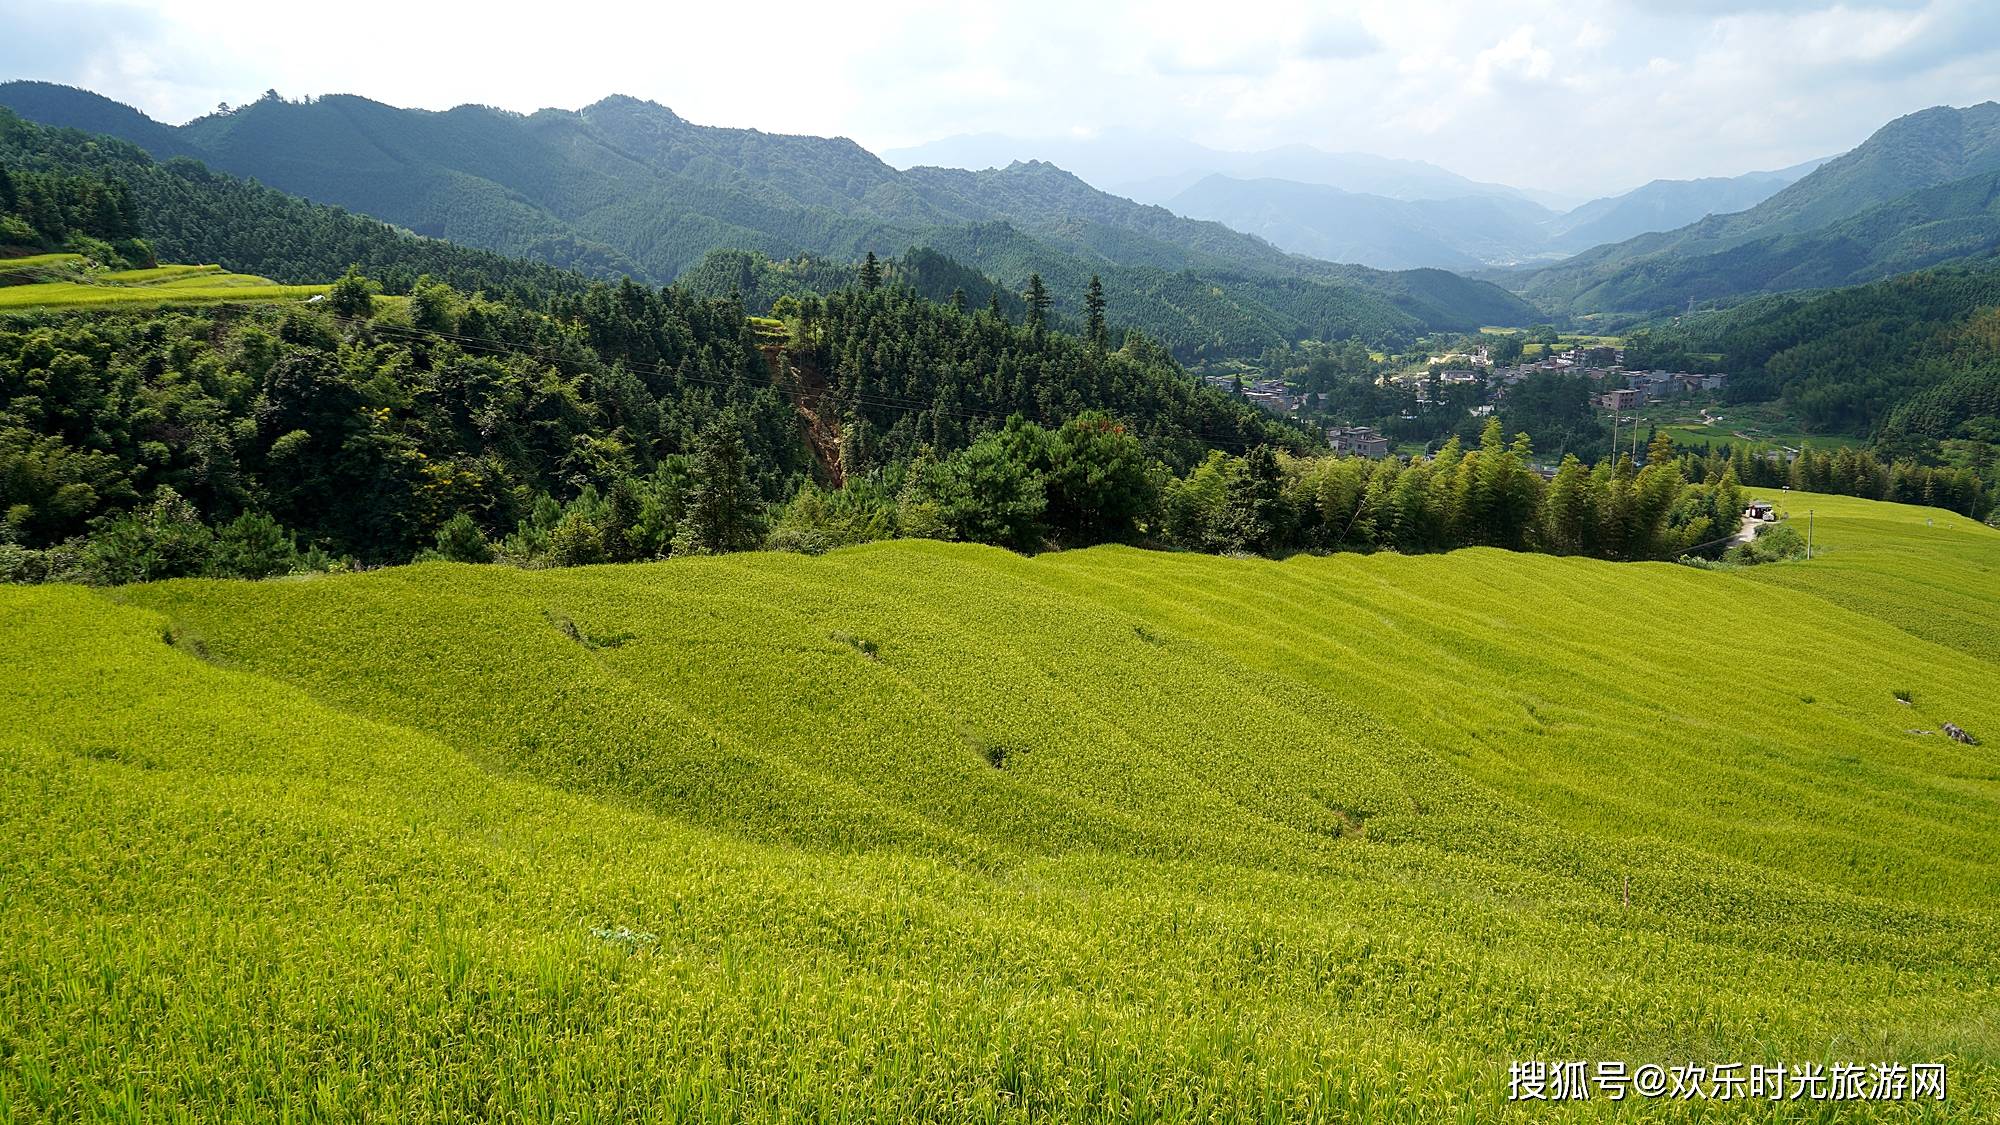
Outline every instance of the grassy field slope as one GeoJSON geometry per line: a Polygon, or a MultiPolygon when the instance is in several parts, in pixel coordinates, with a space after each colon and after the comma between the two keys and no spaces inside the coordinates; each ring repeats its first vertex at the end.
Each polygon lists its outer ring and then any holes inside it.
{"type": "Polygon", "coordinates": [[[30,259],[0,260],[0,273],[32,271],[44,279],[31,284],[0,285],[0,312],[39,308],[116,305],[128,306],[295,299],[302,300],[329,290],[329,285],[280,285],[260,276],[227,272],[217,265],[171,265],[120,271],[84,270],[82,260],[73,255],[45,255],[30,259]],[[38,267],[21,264],[38,261],[38,267]]]}
{"type": "MultiPolygon", "coordinates": [[[[169,1116],[429,1120],[1489,1120],[1502,1115],[1509,1060],[1948,1062],[1950,1099],[1881,1119],[1990,1121],[2000,1103],[2000,648],[2000,533],[1935,510],[1789,494],[1792,517],[1813,511],[1816,560],[1733,572],[1473,551],[1259,561],[1102,548],[1029,559],[982,547],[898,541],[810,557],[763,554],[538,573],[443,564],[266,583],[181,582],[111,591],[0,587],[0,1120],[169,1116]],[[1973,748],[1932,733],[1949,720],[1989,739],[1973,748]]],[[[1714,1119],[1716,1106],[1660,1102],[1615,1116],[1714,1119]]],[[[1817,1121],[1833,1109],[1796,1103],[1749,1115],[1817,1121]]],[[[1604,1101],[1535,1117],[1612,1118],[1604,1101]]]]}

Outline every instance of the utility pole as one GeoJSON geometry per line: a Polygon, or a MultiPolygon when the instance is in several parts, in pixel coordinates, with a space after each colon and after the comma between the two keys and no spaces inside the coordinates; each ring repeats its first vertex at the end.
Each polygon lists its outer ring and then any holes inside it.
{"type": "Polygon", "coordinates": [[[1808,529],[1806,559],[1810,561],[1812,557],[1812,550],[1813,528],[1814,513],[1812,509],[1809,509],[1808,516],[1808,529]]]}

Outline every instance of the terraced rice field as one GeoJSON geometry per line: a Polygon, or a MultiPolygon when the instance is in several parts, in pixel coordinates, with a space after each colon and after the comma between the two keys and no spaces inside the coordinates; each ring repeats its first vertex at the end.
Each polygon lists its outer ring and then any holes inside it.
{"type": "Polygon", "coordinates": [[[82,256],[74,253],[46,253],[16,257],[0,258],[0,277],[14,273],[77,269],[82,268],[87,263],[82,256]]]}
{"type": "MultiPolygon", "coordinates": [[[[328,285],[280,285],[260,276],[226,272],[217,265],[170,265],[146,269],[78,274],[72,279],[53,279],[25,285],[0,285],[0,311],[56,307],[116,305],[122,306],[302,299],[328,291],[328,285]]],[[[20,265],[31,258],[0,262],[0,270],[59,267],[67,263],[50,262],[39,268],[20,265]]],[[[76,258],[72,255],[44,255],[46,259],[76,258]]]]}
{"type": "Polygon", "coordinates": [[[0,589],[0,1119],[755,1120],[1781,1120],[1990,1121],[2000,1114],[2000,574],[2000,533],[1939,511],[1791,494],[1788,508],[1815,510],[1816,560],[1730,573],[1476,551],[1258,561],[1106,548],[1029,558],[968,546],[897,541],[810,557],[757,554],[549,572],[433,564],[310,580],[180,582],[119,590],[0,589]],[[1950,1096],[1921,1104],[1671,1101],[1508,1103],[1511,1061],[1946,1063],[1950,1096]],[[1988,737],[1976,748],[1930,733],[1947,721],[1988,737]]]}

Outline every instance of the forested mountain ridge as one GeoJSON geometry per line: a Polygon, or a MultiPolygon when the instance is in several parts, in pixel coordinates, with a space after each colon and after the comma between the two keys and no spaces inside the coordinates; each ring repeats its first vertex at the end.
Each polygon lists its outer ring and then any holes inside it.
{"type": "Polygon", "coordinates": [[[1813,161],[1774,171],[1751,172],[1732,177],[1706,177],[1686,180],[1658,179],[1620,195],[1597,199],[1560,215],[1547,225],[1555,248],[1572,252],[1632,238],[1646,233],[1676,229],[1706,217],[1743,211],[1758,205],[1811,172],[1825,161],[1813,161]]]}
{"type": "Polygon", "coordinates": [[[1551,280],[1536,296],[1565,308],[1639,311],[1679,309],[1691,302],[1726,300],[1747,293],[1771,293],[1862,284],[1954,260],[1984,258],[2000,248],[2000,172],[1988,172],[1912,193],[1810,231],[1769,235],[1704,253],[1682,250],[1646,257],[1606,276],[1580,275],[1566,280],[1588,286],[1574,292],[1557,289],[1551,280]]]}
{"type": "MultiPolygon", "coordinates": [[[[1987,102],[1963,108],[1938,106],[1889,122],[1858,147],[1828,162],[1753,208],[1732,214],[1713,215],[1679,229],[1648,234],[1589,250],[1559,264],[1501,279],[1512,288],[1547,308],[1575,310],[1640,310],[1661,307],[1648,282],[1656,274],[1685,269],[1681,261],[1723,255],[1748,243],[1811,235],[1907,199],[1938,202],[1925,192],[2000,170],[2000,103],[1987,102]]],[[[1718,275],[1714,288],[1737,294],[1785,287],[1784,279],[1760,278],[1755,270],[1744,276],[1718,275]]],[[[1933,221],[1934,216],[1921,213],[1910,218],[1915,225],[1933,221]]],[[[1878,277],[1896,268],[1886,263],[1878,277]]]]}
{"type": "Polygon", "coordinates": [[[1809,230],[1853,215],[1870,206],[1979,173],[2000,169],[2000,102],[1989,101],[1966,107],[1936,106],[1888,122],[1860,146],[1830,161],[1739,219],[1720,224],[1729,235],[1809,230]]]}
{"type": "MultiPolygon", "coordinates": [[[[668,281],[718,247],[749,249],[780,259],[804,253],[852,261],[871,250],[887,258],[919,244],[936,247],[1018,290],[1031,272],[1081,278],[1122,269],[1302,280],[1332,291],[1307,305],[1354,310],[1354,320],[1326,325],[1343,337],[1399,323],[1401,331],[1531,322],[1535,311],[1497,286],[1383,274],[1285,254],[1257,238],[1108,195],[1047,164],[1023,164],[976,175],[929,168],[899,173],[849,141],[697,126],[652,103],[613,96],[580,111],[545,110],[525,116],[473,105],[442,112],[402,110],[344,94],[295,103],[272,97],[171,130],[175,143],[198,149],[214,166],[291,192],[357,209],[416,231],[601,275],[668,281]],[[1003,223],[1028,241],[1002,239],[990,257],[978,257],[982,230],[1003,223]]],[[[112,112],[95,94],[31,83],[0,85],[0,104],[20,104],[56,124],[80,120],[119,126],[136,143],[158,142],[160,127],[132,111],[112,112]]],[[[1266,326],[1242,346],[1251,350],[1275,342],[1269,324],[1294,319],[1230,277],[1214,282],[1266,326]]],[[[1134,316],[1134,322],[1184,348],[1236,346],[1233,331],[1180,333],[1171,320],[1134,316]]],[[[1128,294],[1171,285],[1157,274],[1112,287],[1128,294]]],[[[1058,298],[1075,302],[1080,294],[1057,285],[1058,298]]]]}
{"type": "Polygon", "coordinates": [[[385,223],[211,171],[199,162],[182,158],[159,162],[137,146],[104,136],[34,124],[0,106],[0,166],[52,175],[85,176],[116,183],[135,211],[136,226],[155,255],[167,261],[215,263],[289,283],[325,282],[354,265],[399,293],[424,274],[464,289],[545,298],[548,294],[580,291],[587,281],[577,274],[398,230],[385,223]]]}
{"type": "Polygon", "coordinates": [[[1330,152],[1301,143],[1252,152],[1216,150],[1173,134],[1115,127],[1089,137],[1067,136],[1018,137],[992,133],[954,136],[907,148],[886,150],[880,155],[895,167],[938,166],[961,169],[988,169],[1038,159],[1054,162],[1102,190],[1142,202],[1166,204],[1172,196],[1209,175],[1219,174],[1241,179],[1273,178],[1404,200],[1443,199],[1485,195],[1524,200],[1534,195],[1499,184],[1478,182],[1428,162],[1349,152],[1330,152]]]}

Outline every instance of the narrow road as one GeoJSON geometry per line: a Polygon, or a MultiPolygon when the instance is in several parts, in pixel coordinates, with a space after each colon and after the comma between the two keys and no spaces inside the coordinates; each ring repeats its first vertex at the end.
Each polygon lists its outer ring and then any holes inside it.
{"type": "Polygon", "coordinates": [[[1732,545],[1747,544],[1755,538],[1757,529],[1765,523],[1754,517],[1746,515],[1741,518],[1738,534],[1731,540],[1732,545]]]}

